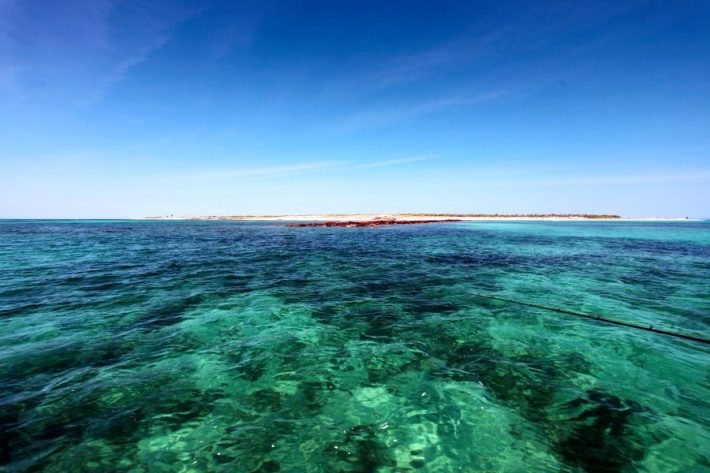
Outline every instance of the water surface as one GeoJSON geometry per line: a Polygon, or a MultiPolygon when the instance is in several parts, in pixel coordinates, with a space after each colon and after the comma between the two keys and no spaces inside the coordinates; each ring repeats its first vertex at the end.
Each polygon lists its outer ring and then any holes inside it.
{"type": "Polygon", "coordinates": [[[0,471],[281,472],[525,472],[710,471],[710,349],[699,344],[475,297],[476,291],[587,312],[707,337],[710,329],[710,222],[481,222],[366,228],[288,228],[276,222],[0,221],[0,471]]]}

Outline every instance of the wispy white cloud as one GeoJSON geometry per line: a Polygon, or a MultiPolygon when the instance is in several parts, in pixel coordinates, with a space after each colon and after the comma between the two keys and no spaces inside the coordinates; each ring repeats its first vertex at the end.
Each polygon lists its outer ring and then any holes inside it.
{"type": "Polygon", "coordinates": [[[338,128],[345,131],[351,131],[386,126],[421,116],[456,107],[469,107],[503,98],[512,94],[512,91],[498,90],[470,96],[449,97],[437,98],[426,101],[394,107],[376,107],[349,115],[341,120],[338,128]]]}
{"type": "Polygon", "coordinates": [[[431,74],[468,64],[483,56],[491,54],[491,50],[504,38],[508,28],[499,28],[478,37],[467,37],[459,38],[425,49],[389,59],[387,64],[373,70],[369,75],[367,82],[371,88],[377,89],[400,83],[416,81],[427,77],[431,74]]]}
{"type": "Polygon", "coordinates": [[[113,85],[129,77],[129,71],[148,59],[150,55],[168,43],[180,23],[193,16],[195,12],[180,7],[146,2],[123,3],[116,0],[99,0],[89,1],[68,0],[55,4],[49,3],[39,8],[27,2],[0,2],[0,93],[24,99],[28,105],[42,105],[43,98],[49,98],[50,104],[68,109],[85,107],[101,99],[113,85]]]}
{"type": "MultiPolygon", "coordinates": [[[[107,65],[97,77],[96,84],[79,103],[79,107],[85,107],[100,100],[114,85],[129,78],[131,69],[148,60],[152,54],[159,50],[169,43],[179,25],[198,14],[200,9],[191,10],[183,8],[148,3],[143,5],[136,4],[130,16],[132,27],[135,31],[128,31],[128,37],[108,37],[108,47],[119,52],[111,57],[107,65]]],[[[120,21],[115,18],[106,18],[103,23],[108,27],[110,21],[120,21]]]]}
{"type": "Polygon", "coordinates": [[[109,67],[106,74],[98,80],[96,86],[86,94],[84,98],[80,100],[78,104],[80,108],[89,106],[94,103],[100,100],[111,87],[127,78],[130,69],[145,61],[151,53],[160,49],[171,39],[169,33],[164,35],[153,38],[132,55],[119,60],[109,67]]]}
{"type": "Polygon", "coordinates": [[[310,162],[288,165],[234,168],[205,172],[198,172],[167,177],[171,180],[182,181],[207,180],[219,180],[243,178],[269,178],[324,171],[344,171],[401,165],[435,159],[434,155],[420,156],[360,162],[348,161],[322,161],[310,162]]]}
{"type": "Polygon", "coordinates": [[[350,166],[349,169],[363,169],[380,167],[404,164],[425,161],[431,160],[437,158],[433,154],[428,156],[423,156],[403,158],[384,160],[364,163],[350,166]]]}
{"type": "Polygon", "coordinates": [[[274,177],[309,172],[331,168],[341,165],[341,163],[336,161],[326,162],[312,162],[290,165],[255,167],[234,168],[208,172],[200,172],[175,176],[170,179],[178,180],[205,180],[228,179],[250,177],[274,177]]]}
{"type": "Polygon", "coordinates": [[[317,79],[322,81],[319,92],[327,100],[342,100],[348,102],[365,100],[382,92],[392,89],[404,89],[437,77],[446,76],[457,69],[468,67],[494,55],[505,42],[509,32],[509,26],[495,28],[488,31],[464,34],[427,47],[379,57],[360,58],[339,70],[330,72],[324,77],[317,79]]]}

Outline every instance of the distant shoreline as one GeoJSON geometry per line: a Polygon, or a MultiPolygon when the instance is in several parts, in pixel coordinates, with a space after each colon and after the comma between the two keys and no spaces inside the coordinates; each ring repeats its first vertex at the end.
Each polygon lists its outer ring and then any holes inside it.
{"type": "Polygon", "coordinates": [[[408,222],[426,221],[431,223],[437,221],[470,221],[491,220],[514,221],[696,221],[700,219],[657,217],[630,218],[613,215],[573,214],[513,214],[509,215],[499,214],[410,214],[406,213],[376,214],[309,214],[287,215],[249,215],[227,216],[158,216],[144,217],[139,220],[186,220],[209,221],[287,221],[338,222],[365,222],[381,220],[394,220],[408,222]]]}

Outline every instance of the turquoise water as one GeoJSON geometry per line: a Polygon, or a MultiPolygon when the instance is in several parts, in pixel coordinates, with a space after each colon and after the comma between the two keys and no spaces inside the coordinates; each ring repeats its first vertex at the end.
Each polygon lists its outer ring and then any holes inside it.
{"type": "Polygon", "coordinates": [[[365,228],[288,228],[278,223],[79,221],[0,221],[0,471],[271,472],[556,472],[601,471],[710,472],[710,350],[708,346],[476,297],[473,292],[492,293],[515,299],[590,312],[707,337],[710,333],[710,222],[483,222],[365,228]]]}

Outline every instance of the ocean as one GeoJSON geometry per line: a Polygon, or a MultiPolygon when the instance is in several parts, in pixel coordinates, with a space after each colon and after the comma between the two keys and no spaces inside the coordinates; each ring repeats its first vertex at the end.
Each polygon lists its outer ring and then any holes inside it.
{"type": "Polygon", "coordinates": [[[481,293],[583,312],[706,338],[710,337],[710,222],[543,222],[485,221],[364,228],[288,228],[281,222],[177,221],[0,221],[0,472],[31,471],[63,472],[586,472],[710,472],[710,346],[477,296],[481,293]]]}

